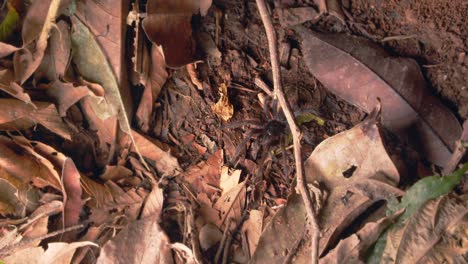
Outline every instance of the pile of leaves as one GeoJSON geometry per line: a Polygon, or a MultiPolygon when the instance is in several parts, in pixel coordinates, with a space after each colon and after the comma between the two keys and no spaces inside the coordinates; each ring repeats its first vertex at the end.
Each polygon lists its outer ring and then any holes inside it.
{"type": "MultiPolygon", "coordinates": [[[[297,191],[291,133],[271,88],[270,64],[266,39],[254,2],[195,0],[102,1],[68,0],[2,1],[0,32],[0,263],[308,263],[312,252],[306,209],[297,191]]],[[[432,93],[416,61],[392,56],[363,38],[333,31],[349,26],[349,17],[338,1],[276,1],[270,7],[281,44],[280,57],[286,94],[303,134],[304,173],[312,195],[320,232],[318,251],[321,263],[431,263],[462,263],[468,261],[466,164],[462,164],[468,139],[468,121],[462,127],[451,111],[432,93]],[[415,170],[404,170],[408,163],[419,168],[415,170]],[[321,92],[326,93],[326,99],[315,100],[321,92]],[[341,105],[336,111],[323,105],[341,105]],[[313,91],[298,88],[315,85],[313,91]]]]}

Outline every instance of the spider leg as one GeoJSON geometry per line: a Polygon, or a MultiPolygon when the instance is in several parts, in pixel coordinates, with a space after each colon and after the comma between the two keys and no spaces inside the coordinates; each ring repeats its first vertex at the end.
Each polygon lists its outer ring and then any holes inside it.
{"type": "Polygon", "coordinates": [[[250,130],[245,137],[241,142],[236,148],[236,150],[234,156],[230,159],[231,164],[235,164],[236,163],[239,156],[241,152],[244,148],[246,145],[250,140],[256,133],[254,130],[250,130]]]}
{"type": "Polygon", "coordinates": [[[262,124],[257,120],[242,120],[238,121],[235,121],[228,124],[224,125],[221,127],[222,129],[226,128],[231,129],[238,128],[249,125],[250,126],[253,128],[260,129],[262,128],[262,124]]]}

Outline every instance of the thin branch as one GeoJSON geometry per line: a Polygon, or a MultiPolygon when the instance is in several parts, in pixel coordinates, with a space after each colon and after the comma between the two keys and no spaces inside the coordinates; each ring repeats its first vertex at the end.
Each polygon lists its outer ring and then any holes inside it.
{"type": "Polygon", "coordinates": [[[276,34],[274,30],[272,20],[269,14],[264,0],[256,0],[257,6],[259,10],[266,32],[270,54],[270,58],[272,67],[274,94],[277,98],[286,118],[292,134],[293,140],[295,162],[296,168],[298,189],[303,199],[308,217],[310,222],[310,228],[312,239],[312,263],[318,263],[318,251],[319,229],[317,219],[310,194],[308,190],[303,171],[303,165],[301,155],[301,144],[300,142],[302,137],[301,132],[296,122],[293,114],[283,92],[282,86],[277,43],[276,34]]]}

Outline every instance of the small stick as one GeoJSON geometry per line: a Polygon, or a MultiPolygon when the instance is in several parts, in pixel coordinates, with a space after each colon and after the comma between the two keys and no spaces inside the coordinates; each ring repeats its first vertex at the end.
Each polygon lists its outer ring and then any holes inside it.
{"type": "Polygon", "coordinates": [[[277,98],[286,118],[292,134],[293,138],[294,153],[297,177],[297,185],[304,202],[306,210],[310,223],[312,242],[312,250],[311,263],[318,263],[318,252],[319,228],[317,218],[314,212],[313,203],[306,184],[303,172],[303,167],[301,155],[301,145],[300,141],[302,137],[301,132],[296,122],[293,114],[283,92],[281,81],[280,67],[279,62],[276,35],[273,26],[272,20],[269,14],[264,0],[256,0],[257,5],[265,28],[269,47],[273,78],[274,90],[274,94],[277,98]]]}

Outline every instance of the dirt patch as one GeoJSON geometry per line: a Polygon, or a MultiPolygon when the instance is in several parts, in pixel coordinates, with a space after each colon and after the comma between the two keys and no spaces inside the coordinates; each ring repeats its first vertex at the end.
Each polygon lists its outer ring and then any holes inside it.
{"type": "Polygon", "coordinates": [[[437,1],[427,0],[414,1],[406,0],[397,1],[393,0],[388,1],[380,0],[351,0],[344,4],[349,10],[358,26],[365,30],[361,32],[377,41],[381,41],[384,46],[398,55],[415,58],[422,66],[423,72],[432,85],[435,92],[439,94],[453,110],[457,111],[462,120],[468,118],[468,57],[466,56],[468,39],[467,17],[468,9],[468,2],[460,0],[441,0],[437,1]],[[393,41],[390,37],[396,37],[393,41]]]}

